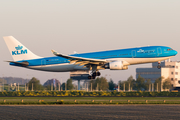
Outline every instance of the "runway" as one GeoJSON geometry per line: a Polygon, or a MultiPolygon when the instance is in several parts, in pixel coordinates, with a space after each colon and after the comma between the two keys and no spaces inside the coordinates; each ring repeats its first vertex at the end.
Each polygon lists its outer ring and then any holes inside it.
{"type": "Polygon", "coordinates": [[[149,120],[160,119],[158,120],[170,119],[172,120],[179,119],[180,113],[180,105],[59,105],[57,106],[47,105],[48,106],[42,105],[35,106],[31,105],[1,105],[0,108],[0,119],[16,119],[20,120],[25,119],[64,119],[64,120],[71,119],[107,119],[118,119],[116,120],[123,119],[127,119],[140,120],[138,119],[145,120],[143,119],[149,120]]]}

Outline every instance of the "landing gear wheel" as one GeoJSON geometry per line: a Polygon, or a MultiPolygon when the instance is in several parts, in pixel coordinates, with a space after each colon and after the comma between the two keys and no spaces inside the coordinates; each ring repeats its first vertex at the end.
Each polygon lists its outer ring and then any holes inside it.
{"type": "Polygon", "coordinates": [[[100,72],[96,72],[96,76],[100,76],[102,74],[100,72]]]}
{"type": "Polygon", "coordinates": [[[161,66],[159,65],[156,67],[159,69],[161,69],[161,66]]]}
{"type": "Polygon", "coordinates": [[[91,77],[89,74],[88,79],[91,79],[92,76],[91,77]]]}
{"type": "Polygon", "coordinates": [[[95,76],[90,76],[89,74],[88,79],[95,79],[97,77],[95,76]]]}
{"type": "Polygon", "coordinates": [[[95,79],[96,77],[97,76],[92,76],[92,79],[95,79]]]}
{"type": "Polygon", "coordinates": [[[95,72],[91,75],[94,76],[100,76],[102,74],[99,72],[95,72]]]}

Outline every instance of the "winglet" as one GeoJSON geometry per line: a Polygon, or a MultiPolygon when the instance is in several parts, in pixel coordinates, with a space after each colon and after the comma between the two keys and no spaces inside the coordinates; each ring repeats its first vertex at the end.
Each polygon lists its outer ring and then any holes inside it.
{"type": "Polygon", "coordinates": [[[59,54],[54,50],[51,50],[51,52],[55,55],[59,54]]]}

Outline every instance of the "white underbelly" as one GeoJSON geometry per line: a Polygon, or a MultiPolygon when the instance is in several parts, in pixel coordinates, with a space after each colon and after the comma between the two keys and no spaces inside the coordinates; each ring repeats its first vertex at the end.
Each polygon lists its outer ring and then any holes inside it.
{"type": "Polygon", "coordinates": [[[72,64],[67,63],[63,64],[57,64],[49,65],[35,66],[28,66],[29,69],[32,69],[44,71],[57,72],[66,72],[71,71],[84,70],[88,70],[88,68],[83,68],[83,66],[74,65],[72,64]]]}

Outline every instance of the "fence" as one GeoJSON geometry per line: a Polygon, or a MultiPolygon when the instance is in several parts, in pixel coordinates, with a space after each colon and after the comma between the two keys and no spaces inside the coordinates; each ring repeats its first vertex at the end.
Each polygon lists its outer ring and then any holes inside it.
{"type": "Polygon", "coordinates": [[[112,99],[107,100],[106,98],[106,100],[100,99],[102,100],[87,99],[89,100],[79,99],[1,99],[0,102],[0,104],[180,104],[180,100],[165,100],[167,99],[161,100],[155,100],[157,99],[151,100],[130,100],[126,99],[122,100],[110,100],[112,99]]]}

